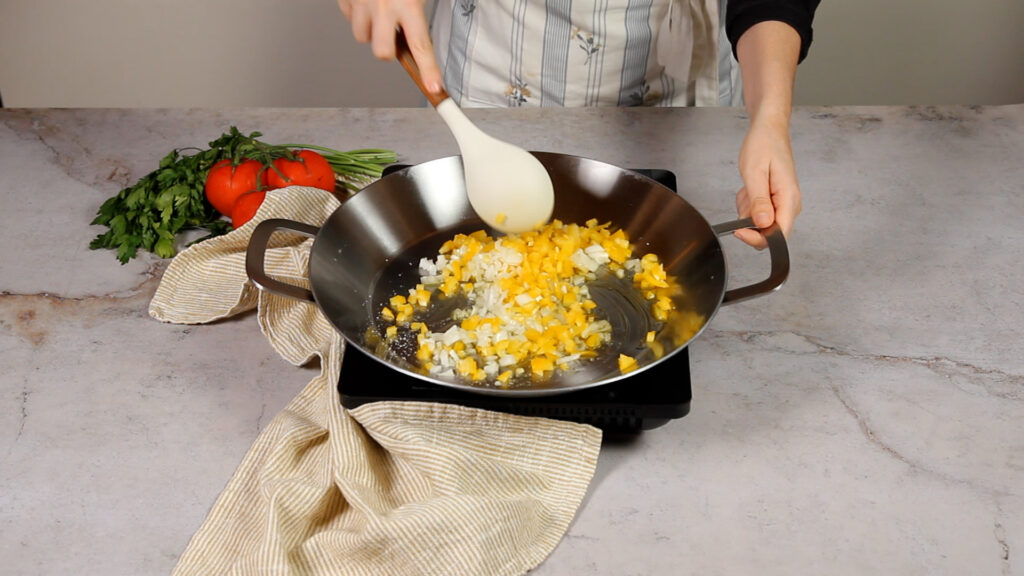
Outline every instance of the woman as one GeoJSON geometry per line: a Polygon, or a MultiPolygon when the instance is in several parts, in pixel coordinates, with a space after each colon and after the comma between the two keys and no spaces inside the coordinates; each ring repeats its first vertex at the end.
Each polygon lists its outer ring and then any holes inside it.
{"type": "MultiPolygon", "coordinates": [[[[395,29],[402,28],[429,92],[445,88],[460,106],[725,105],[744,103],[751,121],[739,155],[739,172],[745,185],[737,192],[736,205],[740,217],[752,216],[759,229],[776,222],[788,238],[802,205],[789,136],[790,113],[797,65],[806,55],[812,39],[812,23],[818,0],[576,0],[454,0],[437,0],[429,24],[423,0],[338,0],[341,11],[350,20],[355,40],[372,45],[373,53],[382,60],[395,58],[395,29]]],[[[763,235],[755,230],[739,230],[735,235],[757,249],[766,246],[763,235]]]]}

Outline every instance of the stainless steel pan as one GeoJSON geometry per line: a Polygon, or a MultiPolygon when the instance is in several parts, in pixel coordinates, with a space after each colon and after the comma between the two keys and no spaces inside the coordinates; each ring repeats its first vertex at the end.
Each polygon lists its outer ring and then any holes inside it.
{"type": "MultiPolygon", "coordinates": [[[[551,174],[556,194],[553,218],[581,223],[593,218],[624,230],[639,253],[655,252],[670,274],[686,288],[666,326],[654,321],[646,311],[646,304],[613,281],[593,283],[590,293],[613,327],[613,339],[600,356],[577,369],[559,373],[547,381],[510,389],[487,387],[422,375],[413,363],[415,345],[382,350],[366,335],[378,331],[379,312],[393,294],[405,294],[417,281],[420,258],[435,257],[442,243],[459,233],[469,233],[486,227],[473,212],[466,197],[460,157],[448,157],[405,168],[372,183],[343,204],[319,227],[294,221],[273,219],[262,222],[253,232],[247,254],[247,274],[264,291],[315,302],[348,342],[400,373],[441,385],[477,393],[510,396],[537,396],[570,392],[621,380],[668,359],[700,334],[721,306],[766,294],[782,286],[789,272],[788,248],[782,232],[775,226],[766,231],[772,268],[768,278],[752,285],[727,289],[727,268],[719,237],[741,228],[754,227],[748,218],[711,226],[696,209],[670,189],[638,173],[598,161],[567,155],[537,152],[537,156],[551,174]],[[309,275],[311,290],[272,279],[265,273],[263,261],[272,234],[280,229],[315,238],[310,254],[309,275]],[[643,342],[646,333],[656,329],[666,352],[658,358],[643,342]],[[616,364],[619,352],[637,357],[638,369],[623,375],[616,364]],[[674,322],[686,322],[695,315],[700,321],[681,338],[671,330],[674,322]]],[[[444,321],[441,314],[426,321],[435,323],[444,321]]]]}

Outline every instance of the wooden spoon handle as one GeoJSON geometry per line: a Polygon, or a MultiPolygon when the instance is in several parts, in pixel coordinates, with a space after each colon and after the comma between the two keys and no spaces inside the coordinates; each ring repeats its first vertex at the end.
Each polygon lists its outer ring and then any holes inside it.
{"type": "Polygon", "coordinates": [[[436,93],[429,92],[424,85],[421,76],[420,70],[414,59],[407,42],[403,31],[399,29],[396,35],[396,57],[411,77],[430,103],[435,107],[450,97],[443,87],[436,93]]]}

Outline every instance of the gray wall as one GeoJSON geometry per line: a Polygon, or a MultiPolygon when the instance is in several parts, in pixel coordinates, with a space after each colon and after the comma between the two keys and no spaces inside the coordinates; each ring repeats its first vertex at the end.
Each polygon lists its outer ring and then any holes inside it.
{"type": "Polygon", "coordinates": [[[993,104],[1024,103],[1024,0],[822,0],[815,23],[815,40],[811,53],[799,70],[796,93],[798,102],[808,104],[993,104]]]}
{"type": "MultiPolygon", "coordinates": [[[[283,106],[294,107],[419,106],[423,101],[398,64],[374,60],[367,47],[353,42],[347,23],[331,0],[0,0],[0,92],[7,107],[100,107],[283,106]]],[[[817,17],[815,46],[799,72],[796,95],[797,104],[999,104],[1024,102],[1024,0],[824,0],[817,17]]]]}

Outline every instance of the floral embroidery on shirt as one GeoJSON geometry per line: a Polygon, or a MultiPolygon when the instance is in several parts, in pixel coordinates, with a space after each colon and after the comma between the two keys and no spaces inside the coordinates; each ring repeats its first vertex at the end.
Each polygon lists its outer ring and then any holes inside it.
{"type": "Polygon", "coordinates": [[[600,43],[595,42],[593,34],[585,33],[578,27],[572,30],[573,37],[577,42],[578,47],[584,51],[586,55],[584,65],[589,65],[592,56],[598,52],[602,47],[600,43]]]}
{"type": "Polygon", "coordinates": [[[523,82],[520,78],[516,77],[513,84],[508,87],[505,91],[505,95],[508,97],[509,106],[514,107],[521,107],[532,95],[525,82],[523,82]]]}

